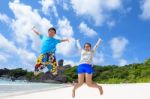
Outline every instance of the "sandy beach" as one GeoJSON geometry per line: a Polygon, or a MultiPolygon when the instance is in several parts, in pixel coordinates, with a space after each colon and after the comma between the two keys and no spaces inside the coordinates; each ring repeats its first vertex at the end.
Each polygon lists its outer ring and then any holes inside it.
{"type": "MultiPolygon", "coordinates": [[[[90,88],[85,85],[85,84],[80,88],[76,91],[76,97],[74,99],[150,99],[150,92],[149,94],[150,88],[150,83],[145,83],[147,84],[102,84],[104,92],[105,93],[101,96],[99,93],[99,91],[93,88],[90,88]]],[[[4,99],[73,99],[72,96],[72,86],[70,87],[62,88],[54,90],[46,90],[39,92],[27,93],[18,95],[14,95],[6,97],[1,98],[4,99]]]]}

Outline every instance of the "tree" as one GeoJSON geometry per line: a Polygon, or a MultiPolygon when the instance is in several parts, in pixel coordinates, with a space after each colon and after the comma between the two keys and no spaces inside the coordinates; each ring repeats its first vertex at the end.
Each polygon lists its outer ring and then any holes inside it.
{"type": "Polygon", "coordinates": [[[145,63],[146,65],[150,65],[150,58],[146,60],[145,63]]]}

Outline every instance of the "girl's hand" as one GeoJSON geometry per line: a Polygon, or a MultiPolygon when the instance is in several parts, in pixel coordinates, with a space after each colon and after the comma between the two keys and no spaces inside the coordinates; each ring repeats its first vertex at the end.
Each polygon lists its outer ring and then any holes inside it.
{"type": "Polygon", "coordinates": [[[99,37],[100,42],[102,42],[104,41],[100,38],[99,37]]]}
{"type": "Polygon", "coordinates": [[[76,39],[76,41],[80,41],[80,39],[76,39]]]}

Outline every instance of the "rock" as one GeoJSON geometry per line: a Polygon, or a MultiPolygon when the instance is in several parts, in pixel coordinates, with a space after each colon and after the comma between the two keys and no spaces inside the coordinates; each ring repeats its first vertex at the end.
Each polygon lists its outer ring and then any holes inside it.
{"type": "Polygon", "coordinates": [[[53,79],[60,82],[65,83],[67,82],[67,76],[65,75],[58,75],[53,79]]]}
{"type": "Polygon", "coordinates": [[[60,75],[64,73],[65,68],[63,66],[59,66],[57,71],[58,75],[60,75]]]}
{"type": "Polygon", "coordinates": [[[11,77],[11,81],[15,82],[13,81],[17,80],[13,77],[11,77]]]}
{"type": "Polygon", "coordinates": [[[19,80],[26,80],[28,79],[24,76],[21,76],[17,78],[12,77],[12,79],[19,80]]]}
{"type": "Polygon", "coordinates": [[[64,60],[62,59],[58,61],[58,66],[63,66],[63,64],[64,60]]]}
{"type": "Polygon", "coordinates": [[[51,83],[60,84],[61,82],[54,80],[45,80],[41,82],[46,83],[51,83]]]}
{"type": "Polygon", "coordinates": [[[53,80],[54,78],[54,77],[51,72],[46,72],[40,79],[41,81],[48,80],[53,80]]]}
{"type": "Polygon", "coordinates": [[[9,80],[10,76],[8,75],[1,75],[2,78],[8,78],[9,80]]]}
{"type": "Polygon", "coordinates": [[[36,82],[49,83],[58,83],[56,84],[60,83],[58,84],[62,83],[66,83],[67,81],[67,76],[65,75],[61,75],[59,74],[54,76],[51,72],[46,72],[45,74],[40,77],[38,78],[40,79],[36,79],[34,76],[30,81],[31,82],[36,82]]]}

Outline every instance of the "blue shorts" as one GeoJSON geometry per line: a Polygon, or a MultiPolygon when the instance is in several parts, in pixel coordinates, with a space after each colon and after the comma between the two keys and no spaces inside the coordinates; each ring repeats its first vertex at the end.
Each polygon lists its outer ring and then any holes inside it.
{"type": "Polygon", "coordinates": [[[93,74],[94,71],[92,65],[88,64],[80,64],[77,69],[77,73],[80,74],[84,73],[93,74]]]}

